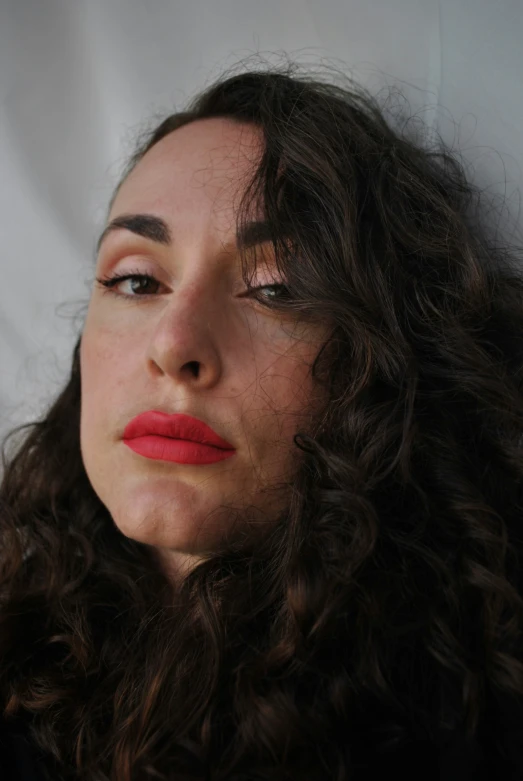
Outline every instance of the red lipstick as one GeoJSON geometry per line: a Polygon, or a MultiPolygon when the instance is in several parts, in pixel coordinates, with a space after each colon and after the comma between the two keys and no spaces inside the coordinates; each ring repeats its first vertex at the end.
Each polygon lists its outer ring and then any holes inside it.
{"type": "Polygon", "coordinates": [[[129,422],[124,431],[123,442],[134,451],[148,458],[188,464],[209,464],[231,457],[236,452],[234,447],[215,432],[201,420],[182,414],[171,415],[154,410],[139,415],[129,422]]]}

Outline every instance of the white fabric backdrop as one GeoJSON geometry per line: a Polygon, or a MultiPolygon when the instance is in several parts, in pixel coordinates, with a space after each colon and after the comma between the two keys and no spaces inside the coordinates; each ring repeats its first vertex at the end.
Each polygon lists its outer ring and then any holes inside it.
{"type": "Polygon", "coordinates": [[[270,62],[280,63],[282,54],[312,67],[331,62],[347,71],[375,93],[386,84],[396,84],[409,99],[411,107],[471,162],[474,179],[493,192],[505,193],[514,224],[518,223],[523,174],[523,0],[350,0],[133,0],[0,0],[0,214],[1,266],[0,306],[0,440],[14,425],[37,417],[67,378],[74,341],[83,319],[72,320],[88,300],[95,242],[112,189],[136,135],[151,115],[180,109],[187,99],[241,59],[257,52],[270,62]]]}

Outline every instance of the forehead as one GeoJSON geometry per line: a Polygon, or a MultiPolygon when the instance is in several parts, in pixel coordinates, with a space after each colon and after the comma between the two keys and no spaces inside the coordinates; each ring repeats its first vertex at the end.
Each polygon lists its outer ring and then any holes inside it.
{"type": "Polygon", "coordinates": [[[204,211],[219,203],[219,211],[232,209],[234,200],[240,193],[262,152],[263,137],[261,129],[251,124],[234,122],[224,118],[213,118],[193,122],[174,131],[162,139],[147,152],[121,185],[111,208],[110,218],[122,212],[150,210],[159,213],[175,213],[195,209],[204,211]]]}

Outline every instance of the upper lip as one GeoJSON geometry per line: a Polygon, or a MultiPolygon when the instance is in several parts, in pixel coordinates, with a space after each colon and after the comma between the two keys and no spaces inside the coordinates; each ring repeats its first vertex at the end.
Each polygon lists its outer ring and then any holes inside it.
{"type": "Polygon", "coordinates": [[[152,410],[140,414],[129,422],[125,428],[123,435],[123,439],[130,439],[151,434],[178,439],[193,441],[224,449],[235,449],[232,445],[222,438],[204,422],[191,416],[183,414],[169,414],[156,410],[152,410]]]}

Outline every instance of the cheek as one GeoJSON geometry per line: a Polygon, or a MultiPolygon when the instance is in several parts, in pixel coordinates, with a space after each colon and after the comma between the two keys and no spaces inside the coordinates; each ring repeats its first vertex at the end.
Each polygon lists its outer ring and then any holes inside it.
{"type": "Polygon", "coordinates": [[[81,392],[82,400],[85,404],[87,410],[90,406],[90,402],[98,386],[98,379],[101,375],[106,362],[106,358],[103,352],[99,349],[100,341],[96,339],[96,335],[91,331],[83,335],[82,341],[80,358],[81,368],[81,392]]]}
{"type": "Polygon", "coordinates": [[[82,375],[88,385],[94,384],[101,376],[104,381],[100,389],[101,393],[107,385],[113,384],[113,379],[118,377],[126,369],[127,357],[137,353],[138,347],[136,341],[131,338],[126,340],[120,334],[95,322],[85,329],[81,344],[80,357],[82,375]]]}
{"type": "Polygon", "coordinates": [[[269,446],[281,438],[290,445],[294,435],[298,429],[306,426],[317,405],[316,398],[318,391],[311,376],[311,366],[313,359],[302,353],[293,357],[283,356],[269,364],[266,370],[261,372],[250,387],[255,389],[249,407],[251,424],[269,446]]]}
{"type": "MultiPolygon", "coordinates": [[[[313,388],[313,379],[311,374],[314,357],[305,345],[295,345],[288,349],[275,361],[269,364],[266,380],[267,392],[271,398],[279,401],[278,406],[283,410],[298,411],[308,404],[313,388]]],[[[263,376],[261,380],[263,384],[263,376]]]]}
{"type": "Polygon", "coordinates": [[[124,384],[125,376],[128,371],[126,364],[127,351],[122,345],[118,346],[115,340],[108,334],[91,329],[83,333],[80,352],[82,415],[82,424],[96,425],[103,421],[104,415],[110,414],[111,400],[118,386],[124,384]]]}
{"type": "Polygon", "coordinates": [[[291,363],[280,367],[276,366],[269,376],[260,377],[260,387],[263,391],[263,395],[271,402],[273,407],[283,413],[298,411],[307,405],[311,392],[311,380],[308,369],[300,366],[296,366],[291,363]]]}

